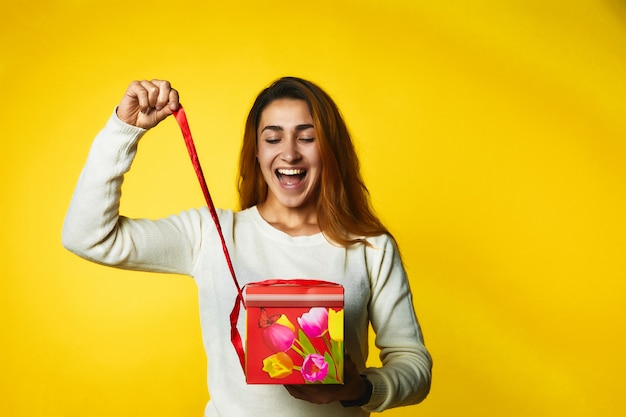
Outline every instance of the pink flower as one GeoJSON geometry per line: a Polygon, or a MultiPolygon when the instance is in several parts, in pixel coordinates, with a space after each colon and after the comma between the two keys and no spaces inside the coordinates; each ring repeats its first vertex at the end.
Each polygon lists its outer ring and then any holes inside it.
{"type": "Polygon", "coordinates": [[[328,371],[328,364],[325,360],[323,356],[319,354],[310,354],[305,358],[301,368],[301,372],[303,377],[306,381],[313,382],[320,381],[327,377],[328,371]]]}
{"type": "Polygon", "coordinates": [[[321,307],[312,307],[308,313],[305,313],[300,317],[297,320],[301,328],[309,338],[314,338],[321,337],[328,329],[328,309],[321,307]]]}
{"type": "Polygon", "coordinates": [[[291,348],[295,339],[295,334],[293,330],[288,327],[277,323],[275,323],[263,329],[263,339],[267,346],[274,352],[285,352],[291,348]]]}

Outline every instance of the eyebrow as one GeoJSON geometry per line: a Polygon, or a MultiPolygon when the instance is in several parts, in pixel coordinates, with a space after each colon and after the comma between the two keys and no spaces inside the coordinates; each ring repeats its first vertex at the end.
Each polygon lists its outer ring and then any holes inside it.
{"type": "MultiPolygon", "coordinates": [[[[261,131],[262,132],[266,130],[275,131],[284,131],[284,129],[282,126],[274,125],[269,125],[264,127],[261,131]]],[[[301,131],[306,130],[311,128],[315,128],[313,124],[301,124],[296,126],[295,130],[297,131],[301,131]]]]}

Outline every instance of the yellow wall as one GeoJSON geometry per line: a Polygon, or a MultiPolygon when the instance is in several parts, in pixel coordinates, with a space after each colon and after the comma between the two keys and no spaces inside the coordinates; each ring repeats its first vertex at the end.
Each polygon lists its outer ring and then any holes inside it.
{"type": "MultiPolygon", "coordinates": [[[[0,156],[2,238],[0,242],[0,416],[201,416],[207,395],[194,283],[188,278],[117,271],[91,264],[68,253],[59,245],[62,219],[92,139],[133,78],[168,78],[181,92],[217,206],[234,207],[236,161],[244,116],[258,90],[280,75],[297,75],[317,81],[336,98],[358,143],[365,174],[376,208],[400,241],[415,294],[416,307],[435,363],[432,394],[423,405],[384,413],[389,416],[621,416],[625,382],[626,192],[626,7],[621,0],[523,1],[368,1],[324,0],[308,3],[271,0],[149,2],[60,0],[5,2],[0,7],[0,156]]],[[[204,204],[174,121],[169,119],[142,142],[139,157],[124,187],[123,212],[132,216],[161,216],[204,204]]]]}

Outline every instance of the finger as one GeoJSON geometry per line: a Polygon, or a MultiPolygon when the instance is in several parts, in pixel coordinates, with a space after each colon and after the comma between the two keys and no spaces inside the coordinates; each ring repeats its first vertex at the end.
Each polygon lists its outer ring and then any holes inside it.
{"type": "Polygon", "coordinates": [[[180,105],[177,90],[171,88],[168,83],[168,90],[167,98],[161,101],[157,106],[156,113],[156,117],[159,122],[163,120],[173,113],[179,109],[180,105]],[[159,109],[158,106],[164,106],[159,109]]]}
{"type": "Polygon", "coordinates": [[[148,110],[156,108],[157,103],[159,95],[159,87],[152,82],[143,79],[140,83],[146,93],[147,101],[147,105],[144,110],[148,110]]]}
{"type": "Polygon", "coordinates": [[[304,391],[300,389],[296,385],[293,385],[289,386],[285,386],[290,395],[297,399],[302,400],[303,400],[314,403],[316,402],[314,396],[311,395],[311,393],[304,391]]]}
{"type": "Polygon", "coordinates": [[[173,111],[179,110],[178,109],[180,105],[179,100],[179,94],[177,90],[172,88],[169,93],[168,106],[172,112],[173,111]]]}
{"type": "Polygon", "coordinates": [[[144,112],[147,107],[147,93],[139,81],[132,81],[129,85],[119,104],[117,111],[118,116],[124,122],[132,125],[136,125],[137,117],[139,112],[144,112]]]}
{"type": "Polygon", "coordinates": [[[170,98],[170,93],[172,89],[170,83],[165,80],[152,80],[151,84],[155,85],[158,89],[157,94],[155,105],[156,110],[159,111],[163,109],[169,102],[170,98]]]}
{"type": "Polygon", "coordinates": [[[126,95],[128,97],[132,100],[136,100],[138,105],[140,109],[146,108],[148,104],[147,93],[145,89],[142,85],[140,81],[134,80],[129,86],[127,90],[126,95]]]}
{"type": "Polygon", "coordinates": [[[129,86],[126,92],[125,97],[129,100],[125,100],[131,108],[136,106],[140,111],[145,113],[149,107],[148,93],[141,81],[134,80],[129,86]]]}

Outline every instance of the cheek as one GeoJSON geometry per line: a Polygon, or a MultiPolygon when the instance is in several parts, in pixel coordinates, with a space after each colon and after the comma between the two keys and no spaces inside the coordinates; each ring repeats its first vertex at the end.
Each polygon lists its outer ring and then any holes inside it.
{"type": "Polygon", "coordinates": [[[256,158],[257,164],[259,167],[261,172],[264,176],[271,175],[272,165],[272,161],[270,157],[266,154],[265,154],[261,151],[257,154],[256,158]]]}
{"type": "Polygon", "coordinates": [[[314,165],[320,172],[322,169],[322,160],[319,151],[312,153],[309,158],[309,160],[313,166],[314,165]]]}
{"type": "Polygon", "coordinates": [[[257,156],[257,160],[261,168],[268,168],[271,163],[271,161],[267,156],[262,153],[261,153],[257,156]]]}
{"type": "Polygon", "coordinates": [[[257,148],[256,151],[256,159],[259,164],[263,167],[264,160],[266,159],[266,156],[262,148],[257,148]]]}

